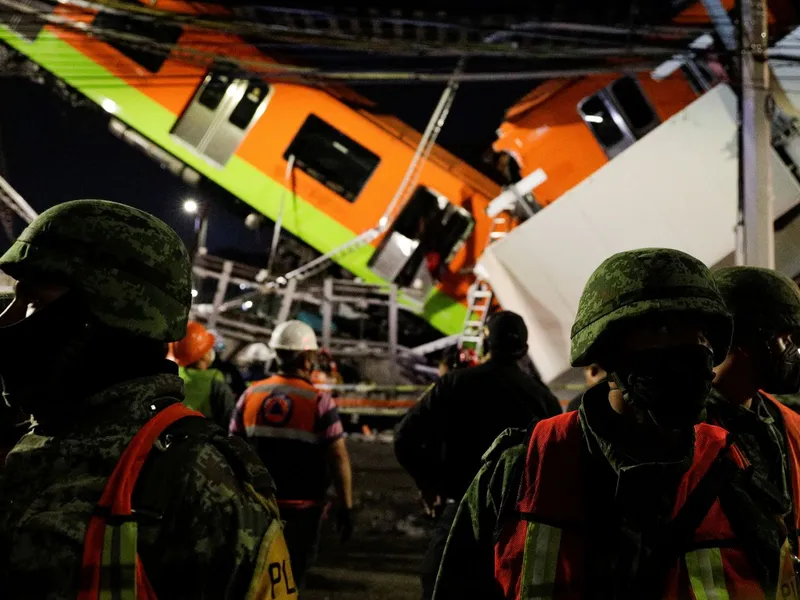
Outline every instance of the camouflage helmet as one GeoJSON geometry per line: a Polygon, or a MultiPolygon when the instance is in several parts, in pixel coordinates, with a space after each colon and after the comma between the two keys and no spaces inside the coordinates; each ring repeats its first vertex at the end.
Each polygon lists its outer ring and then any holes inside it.
{"type": "Polygon", "coordinates": [[[33,277],[60,283],[81,291],[92,314],[105,325],[142,337],[165,342],[181,339],[185,334],[191,299],[190,261],[184,244],[174,230],[152,215],[126,205],[100,200],[78,200],[57,205],[44,212],[27,227],[11,247],[0,259],[0,269],[18,280],[33,277]]]}
{"type": "Polygon", "coordinates": [[[604,261],[589,278],[580,300],[576,319],[571,332],[571,362],[574,367],[587,366],[596,361],[596,354],[601,342],[606,342],[609,334],[635,319],[662,313],[690,313],[699,316],[708,323],[707,335],[713,348],[717,364],[723,360],[729,349],[732,331],[732,320],[708,268],[697,259],[683,252],[671,249],[650,248],[617,253],[604,261]]]}
{"type": "Polygon", "coordinates": [[[800,331],[800,288],[789,278],[773,270],[755,267],[729,267],[714,272],[714,278],[728,309],[733,315],[735,332],[748,333],[774,333],[800,331]]]}

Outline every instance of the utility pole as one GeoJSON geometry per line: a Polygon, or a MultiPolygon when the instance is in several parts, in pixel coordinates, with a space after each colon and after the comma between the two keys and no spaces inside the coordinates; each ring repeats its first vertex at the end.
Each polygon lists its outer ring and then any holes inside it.
{"type": "Polygon", "coordinates": [[[739,159],[741,163],[740,198],[740,225],[741,231],[737,231],[737,264],[774,268],[775,260],[774,229],[774,212],[771,179],[771,125],[773,110],[773,100],[769,90],[769,71],[767,59],[768,39],[768,17],[766,0],[740,0],[740,33],[741,81],[740,109],[741,127],[739,159]]]}

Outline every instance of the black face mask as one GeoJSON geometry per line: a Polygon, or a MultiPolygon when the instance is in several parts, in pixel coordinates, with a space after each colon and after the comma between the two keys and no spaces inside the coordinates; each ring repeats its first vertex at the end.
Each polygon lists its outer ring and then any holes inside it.
{"type": "Polygon", "coordinates": [[[713,354],[707,347],[699,345],[644,350],[638,352],[627,368],[617,370],[610,375],[623,392],[627,401],[637,408],[647,413],[658,426],[674,430],[688,429],[703,420],[705,401],[711,389],[713,378],[713,354]]]}
{"type": "Polygon", "coordinates": [[[79,296],[73,293],[67,294],[21,321],[0,329],[0,375],[2,379],[3,397],[10,406],[21,409],[30,414],[35,410],[34,399],[41,396],[41,388],[49,387],[51,394],[54,381],[59,385],[66,382],[65,376],[77,365],[84,361],[89,343],[89,317],[79,296]]]}
{"type": "Polygon", "coordinates": [[[800,392],[800,353],[794,342],[790,341],[781,351],[775,343],[768,344],[763,363],[763,382],[760,387],[766,392],[776,394],[795,394],[800,392]]]}

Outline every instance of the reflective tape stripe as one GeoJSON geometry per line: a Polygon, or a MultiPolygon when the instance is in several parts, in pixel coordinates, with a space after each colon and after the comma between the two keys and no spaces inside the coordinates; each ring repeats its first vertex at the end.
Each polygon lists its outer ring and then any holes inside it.
{"type": "Polygon", "coordinates": [[[798,595],[797,577],[795,573],[794,560],[789,539],[787,539],[784,543],[781,549],[781,566],[778,579],[779,592],[777,596],[779,600],[798,600],[799,594],[798,595]]]}
{"type": "Polygon", "coordinates": [[[541,600],[553,598],[561,537],[561,529],[538,523],[528,522],[524,552],[521,589],[521,600],[541,600]]]}
{"type": "Polygon", "coordinates": [[[302,388],[285,384],[264,384],[262,385],[255,386],[247,390],[248,395],[257,393],[262,394],[283,394],[289,396],[293,395],[312,400],[316,399],[319,393],[315,390],[302,388]]]}
{"type": "Polygon", "coordinates": [[[100,579],[100,586],[98,600],[136,600],[137,588],[136,568],[137,560],[137,525],[135,521],[127,521],[117,525],[109,525],[105,526],[100,579]]]}
{"type": "Polygon", "coordinates": [[[726,587],[722,557],[720,548],[709,548],[707,549],[700,549],[686,554],[685,559],[691,587],[696,600],[729,600],[729,595],[726,587]]]}
{"type": "Polygon", "coordinates": [[[254,425],[245,427],[247,437],[282,439],[288,439],[313,444],[319,444],[320,442],[318,435],[312,432],[297,429],[267,426],[265,425],[254,425]]]}

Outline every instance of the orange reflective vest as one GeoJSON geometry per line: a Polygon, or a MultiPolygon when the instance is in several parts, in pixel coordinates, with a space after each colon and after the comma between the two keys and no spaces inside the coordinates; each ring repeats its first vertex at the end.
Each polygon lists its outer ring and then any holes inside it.
{"type": "MultiPolygon", "coordinates": [[[[586,503],[591,501],[590,491],[585,489],[581,468],[583,440],[577,411],[538,422],[532,434],[516,507],[517,519],[507,517],[500,526],[495,547],[495,578],[500,583],[506,598],[525,599],[581,599],[585,596],[586,503]]],[[[746,556],[717,498],[694,534],[693,543],[686,553],[668,569],[664,599],[765,600],[765,594],[751,570],[746,556]]],[[[673,511],[673,519],[720,454],[726,449],[727,433],[719,427],[703,424],[695,426],[696,441],[692,465],[680,482],[673,511]]],[[[782,580],[793,586],[794,575],[790,567],[790,556],[785,556],[782,580]]],[[[729,455],[740,469],[747,462],[733,446],[729,455]]],[[[797,598],[794,594],[783,596],[778,597],[797,598]]]]}
{"type": "Polygon", "coordinates": [[[790,486],[794,510],[793,509],[794,524],[793,522],[794,535],[798,536],[798,547],[800,547],[800,416],[768,393],[760,392],[765,397],[779,408],[783,421],[787,442],[787,461],[790,469],[787,477],[790,481],[790,486]]]}
{"type": "Polygon", "coordinates": [[[156,596],[147,578],[137,552],[137,524],[132,511],[131,498],[142,468],[156,440],[169,426],[186,417],[203,417],[201,413],[189,409],[178,402],[161,411],[143,426],[125,449],[108,481],[88,526],[84,546],[81,587],[77,600],[102,600],[118,598],[124,600],[156,600],[156,596]]]}
{"type": "Polygon", "coordinates": [[[276,495],[279,505],[303,508],[321,505],[328,485],[324,448],[316,431],[319,393],[310,382],[300,378],[275,375],[267,379],[252,384],[245,392],[237,408],[239,424],[245,435],[253,444],[275,482],[277,490],[276,495]]]}

